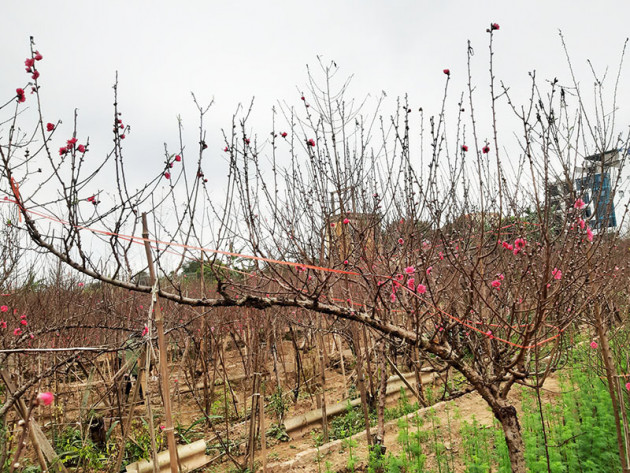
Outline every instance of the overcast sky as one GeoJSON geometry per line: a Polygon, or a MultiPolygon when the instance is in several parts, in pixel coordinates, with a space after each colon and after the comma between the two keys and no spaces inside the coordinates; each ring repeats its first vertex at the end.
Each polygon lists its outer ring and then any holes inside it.
{"type": "MultiPolygon", "coordinates": [[[[496,76],[510,85],[515,96],[525,98],[529,89],[528,72],[536,70],[539,78],[568,80],[568,69],[558,32],[562,29],[579,79],[587,83],[592,81],[586,61],[590,58],[597,72],[616,71],[624,41],[629,33],[630,2],[578,0],[480,1],[259,1],[33,1],[5,1],[0,20],[3,35],[0,89],[6,99],[30,80],[22,65],[29,52],[29,35],[33,35],[44,60],[38,64],[45,121],[64,120],[58,135],[60,146],[71,133],[73,109],[79,110],[79,137],[90,136],[90,155],[102,156],[111,148],[112,86],[116,71],[119,75],[119,100],[124,122],[132,127],[124,144],[126,158],[135,171],[159,172],[163,165],[164,142],[172,152],[177,150],[177,115],[184,119],[186,151],[196,150],[198,120],[190,93],[194,92],[202,103],[216,100],[207,120],[209,152],[204,170],[216,180],[225,174],[221,128],[228,128],[237,105],[256,99],[251,131],[262,137],[271,131],[271,107],[279,101],[299,105],[300,92],[306,88],[306,64],[316,65],[318,55],[339,65],[342,76],[355,75],[351,94],[357,97],[385,92],[391,100],[408,92],[413,110],[420,106],[430,113],[438,113],[445,82],[443,68],[450,68],[452,97],[455,101],[466,84],[466,43],[470,39],[475,50],[474,77],[483,94],[488,85],[488,27],[492,21],[501,25],[495,36],[496,76]]],[[[630,123],[627,80],[622,80],[619,107],[623,123],[630,123]]]]}

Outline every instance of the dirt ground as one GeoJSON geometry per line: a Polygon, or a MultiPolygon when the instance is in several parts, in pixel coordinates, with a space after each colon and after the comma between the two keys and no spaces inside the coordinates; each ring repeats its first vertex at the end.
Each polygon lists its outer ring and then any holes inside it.
{"type": "MultiPolygon", "coordinates": [[[[474,417],[480,426],[492,426],[493,416],[486,403],[475,391],[456,399],[438,403],[431,407],[417,411],[425,420],[422,429],[427,430],[432,428],[432,423],[425,418],[432,408],[438,420],[436,429],[442,437],[448,453],[452,453],[455,459],[456,472],[464,472],[464,465],[459,461],[461,444],[459,432],[463,422],[472,423],[474,417]]],[[[331,470],[337,472],[345,472],[348,456],[340,439],[317,448],[307,447],[303,444],[299,446],[292,443],[284,446],[278,445],[270,453],[274,458],[277,454],[280,459],[268,465],[268,471],[276,473],[285,472],[316,472],[325,471],[327,461],[331,470]],[[319,454],[321,461],[316,462],[319,454]]],[[[384,444],[390,453],[398,453],[401,449],[397,442],[398,432],[398,419],[386,423],[386,435],[384,444]]],[[[358,445],[354,453],[361,459],[356,470],[365,468],[367,456],[367,446],[365,430],[353,436],[358,445]]],[[[552,401],[561,391],[557,379],[552,376],[546,382],[541,392],[544,401],[552,401]]],[[[427,469],[436,464],[435,452],[425,451],[427,455],[427,469]]],[[[509,397],[519,407],[518,390],[516,387],[509,397]]]]}
{"type": "MultiPolygon", "coordinates": [[[[343,441],[339,440],[314,448],[313,434],[321,433],[321,425],[314,424],[300,431],[289,432],[290,442],[280,442],[267,437],[267,471],[272,472],[324,472],[328,462],[332,471],[345,471],[348,455],[344,450],[343,441]]],[[[433,423],[447,450],[455,458],[457,471],[463,471],[463,465],[456,462],[460,456],[461,440],[458,435],[463,421],[471,423],[474,417],[480,426],[491,426],[494,418],[485,403],[476,393],[469,393],[448,402],[440,402],[431,407],[436,419],[433,423]]],[[[197,403],[190,392],[191,380],[186,378],[179,364],[171,365],[171,383],[173,395],[173,421],[186,427],[202,417],[197,403]]],[[[240,413],[244,403],[249,403],[251,394],[245,389],[243,365],[237,352],[231,349],[226,355],[226,368],[234,382],[230,383],[234,391],[240,413]]],[[[77,382],[63,385],[56,402],[65,407],[61,420],[67,421],[77,416],[71,406],[79,406],[84,395],[85,383],[77,382]]],[[[329,368],[326,374],[326,405],[331,406],[341,403],[347,398],[343,377],[339,368],[329,368]]],[[[287,393],[288,412],[285,418],[291,418],[318,408],[316,397],[310,395],[303,389],[297,402],[293,403],[291,392],[287,393]]],[[[397,419],[387,423],[385,442],[388,452],[396,453],[401,450],[397,442],[398,430],[397,419]]],[[[367,458],[367,445],[364,431],[353,436],[358,445],[355,451],[360,460],[357,469],[361,469],[367,458]]],[[[245,438],[247,424],[242,421],[229,424],[229,439],[238,442],[245,438]]],[[[234,471],[234,464],[224,457],[217,459],[203,471],[224,472],[234,471]]],[[[100,402],[92,407],[104,415],[107,427],[116,421],[114,408],[100,402]]],[[[543,392],[546,399],[551,400],[560,390],[557,380],[552,377],[545,384],[543,392]]],[[[161,401],[158,394],[157,380],[150,381],[154,414],[162,414],[161,401]]],[[[103,399],[104,385],[94,382],[91,388],[93,399],[103,399]]],[[[197,433],[209,444],[217,443],[214,433],[207,428],[197,433]]],[[[265,416],[265,425],[267,430],[276,420],[272,410],[268,409],[265,416]]],[[[235,453],[239,461],[244,462],[244,441],[235,453]]],[[[435,464],[435,454],[426,450],[428,468],[435,464]]],[[[146,415],[144,404],[135,407],[138,418],[146,415]]],[[[58,415],[55,420],[42,411],[42,424],[60,419],[58,415]]],[[[394,406],[397,402],[397,395],[388,396],[388,407],[394,406]]],[[[516,406],[520,405],[517,389],[510,395],[516,406]]],[[[432,429],[432,421],[425,419],[423,430],[432,429]]],[[[255,456],[257,464],[262,464],[261,451],[257,450],[255,456]]],[[[217,429],[225,437],[225,425],[218,424],[217,429]]],[[[434,375],[423,376],[423,382],[429,384],[434,375]]],[[[215,387],[215,393],[223,394],[223,385],[215,387]]],[[[418,411],[426,418],[429,412],[428,408],[418,411]]],[[[290,363],[285,363],[284,370],[291,371],[290,363]]],[[[410,403],[416,400],[408,393],[410,403]]],[[[436,390],[441,391],[438,384],[436,390]]]]}

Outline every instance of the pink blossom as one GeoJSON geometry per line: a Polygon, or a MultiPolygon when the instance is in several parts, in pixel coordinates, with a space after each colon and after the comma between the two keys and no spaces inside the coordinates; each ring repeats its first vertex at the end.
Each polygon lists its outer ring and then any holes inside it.
{"type": "Polygon", "coordinates": [[[557,268],[555,268],[552,270],[552,274],[555,280],[561,280],[562,276],[562,271],[557,268]]]}
{"type": "Polygon", "coordinates": [[[445,74],[449,76],[450,76],[450,70],[448,69],[444,69],[443,72],[445,74]]]}
{"type": "Polygon", "coordinates": [[[308,145],[312,147],[316,146],[315,145],[315,143],[314,139],[309,139],[307,142],[308,145]]]}
{"type": "Polygon", "coordinates": [[[398,242],[400,245],[404,244],[404,242],[403,238],[400,238],[399,237],[398,242]]]}
{"type": "Polygon", "coordinates": [[[15,328],[13,332],[14,336],[18,336],[21,335],[22,331],[20,328],[15,328]]]}
{"type": "Polygon", "coordinates": [[[490,151],[490,147],[486,145],[482,149],[482,153],[484,154],[488,154],[490,151]]]}
{"type": "Polygon", "coordinates": [[[82,288],[83,286],[84,288],[84,284],[83,282],[79,282],[78,285],[78,287],[82,288]]]}
{"type": "Polygon", "coordinates": [[[175,161],[177,162],[181,162],[182,159],[180,155],[176,155],[175,157],[175,161]]]}
{"type": "Polygon", "coordinates": [[[54,396],[51,392],[42,392],[38,394],[37,399],[40,402],[45,406],[49,405],[53,402],[54,396]]]}
{"type": "Polygon", "coordinates": [[[79,144],[81,145],[78,145],[77,150],[81,153],[85,153],[86,149],[84,145],[83,144],[79,144]]]}
{"type": "Polygon", "coordinates": [[[31,75],[32,80],[36,80],[38,79],[40,75],[39,71],[35,70],[32,75],[32,77],[31,75]]]}
{"type": "Polygon", "coordinates": [[[23,319],[20,320],[21,325],[25,325],[24,326],[28,325],[28,324],[27,320],[23,319]]]}
{"type": "Polygon", "coordinates": [[[588,228],[587,229],[587,238],[589,242],[592,242],[593,240],[593,233],[590,227],[588,228]]]}
{"type": "Polygon", "coordinates": [[[409,278],[407,282],[407,285],[410,290],[413,291],[415,290],[415,278],[409,278]]]}
{"type": "Polygon", "coordinates": [[[142,331],[141,337],[142,335],[142,337],[146,336],[149,331],[148,327],[145,325],[142,331]]]}
{"type": "Polygon", "coordinates": [[[574,206],[574,208],[580,210],[584,209],[586,206],[585,202],[580,198],[579,198],[575,201],[574,206]]]}
{"type": "Polygon", "coordinates": [[[167,170],[165,173],[164,171],[164,176],[166,179],[170,179],[171,175],[167,170]]]}
{"type": "Polygon", "coordinates": [[[344,260],[343,264],[346,265],[348,265],[348,260],[344,260]]]}
{"type": "Polygon", "coordinates": [[[499,280],[494,280],[491,282],[491,286],[496,289],[499,290],[500,290],[501,285],[501,281],[499,280]]]}
{"type": "Polygon", "coordinates": [[[34,59],[37,61],[39,61],[43,59],[43,56],[38,52],[40,51],[35,51],[35,54],[34,59]]]}
{"type": "Polygon", "coordinates": [[[404,269],[405,274],[406,273],[409,274],[413,274],[415,271],[415,267],[411,266],[409,266],[404,269]]]}
{"type": "Polygon", "coordinates": [[[16,89],[16,93],[18,100],[18,102],[22,103],[25,102],[26,99],[24,91],[22,88],[18,88],[16,89]]]}
{"type": "Polygon", "coordinates": [[[626,389],[630,391],[630,382],[629,382],[625,384],[626,389]]]}
{"type": "Polygon", "coordinates": [[[283,138],[286,138],[287,134],[287,132],[282,132],[281,135],[283,138]]]}
{"type": "Polygon", "coordinates": [[[27,70],[33,67],[35,62],[36,61],[32,58],[27,58],[25,61],[25,65],[28,69],[27,70]]]}
{"type": "Polygon", "coordinates": [[[399,281],[402,281],[404,279],[404,275],[399,273],[399,274],[396,275],[396,279],[399,281]]]}
{"type": "Polygon", "coordinates": [[[498,273],[497,276],[498,279],[502,281],[503,281],[505,277],[502,273],[498,273]]]}
{"type": "Polygon", "coordinates": [[[584,219],[580,218],[578,219],[578,223],[581,229],[584,230],[586,223],[584,219]]]}
{"type": "Polygon", "coordinates": [[[346,218],[343,220],[343,224],[347,224],[345,225],[349,224],[350,220],[347,218],[346,218]]]}
{"type": "Polygon", "coordinates": [[[419,294],[422,294],[426,293],[426,289],[427,290],[426,286],[422,284],[418,284],[416,288],[416,289],[419,294]]]}
{"type": "Polygon", "coordinates": [[[464,145],[462,145],[462,151],[467,152],[468,150],[468,146],[464,145]]]}
{"type": "Polygon", "coordinates": [[[521,249],[523,249],[524,248],[526,244],[526,240],[522,238],[517,238],[514,243],[514,247],[521,249]]]}
{"type": "Polygon", "coordinates": [[[395,302],[396,300],[396,294],[393,292],[392,291],[390,298],[391,298],[391,302],[395,302]]]}
{"type": "Polygon", "coordinates": [[[499,30],[500,28],[499,24],[497,23],[492,23],[491,26],[491,30],[499,30]]]}
{"type": "Polygon", "coordinates": [[[593,349],[597,349],[598,347],[598,345],[596,341],[592,341],[590,344],[590,347],[593,349]]]}
{"type": "Polygon", "coordinates": [[[0,306],[0,311],[3,312],[7,312],[9,310],[8,306],[4,305],[0,306]]]}
{"type": "Polygon", "coordinates": [[[7,324],[6,321],[2,320],[0,322],[0,328],[4,328],[3,329],[7,328],[7,324]]]}
{"type": "Polygon", "coordinates": [[[443,252],[440,251],[438,254],[440,259],[441,260],[445,259],[444,258],[443,252]]]}
{"type": "Polygon", "coordinates": [[[434,267],[430,266],[426,269],[426,274],[429,275],[431,274],[433,268],[434,267]]]}
{"type": "Polygon", "coordinates": [[[54,130],[55,129],[55,125],[52,123],[47,123],[46,127],[48,132],[50,132],[54,130]]]}

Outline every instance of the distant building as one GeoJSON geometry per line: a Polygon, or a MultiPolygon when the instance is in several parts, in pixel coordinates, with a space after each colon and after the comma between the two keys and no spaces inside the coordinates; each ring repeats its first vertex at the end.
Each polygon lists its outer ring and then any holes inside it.
{"type": "Polygon", "coordinates": [[[583,167],[576,169],[580,175],[575,181],[576,192],[587,205],[585,212],[586,217],[591,218],[591,226],[595,229],[603,229],[617,226],[613,193],[614,188],[622,162],[619,151],[615,149],[584,158],[583,167]]]}

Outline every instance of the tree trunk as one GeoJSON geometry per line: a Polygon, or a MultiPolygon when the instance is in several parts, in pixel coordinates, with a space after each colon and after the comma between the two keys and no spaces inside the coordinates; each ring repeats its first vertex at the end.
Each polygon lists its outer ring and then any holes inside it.
{"type": "Polygon", "coordinates": [[[628,472],[628,467],[627,458],[625,450],[625,439],[624,439],[621,425],[619,401],[623,402],[622,398],[618,399],[617,396],[616,382],[615,378],[616,372],[615,366],[608,338],[602,318],[601,307],[597,304],[595,309],[596,323],[596,327],[599,338],[603,361],[605,369],[609,393],[611,400],[615,422],[618,447],[618,451],[623,473],[628,472]]]}
{"type": "Polygon", "coordinates": [[[495,405],[491,406],[495,416],[501,423],[508,449],[512,470],[513,473],[525,473],[527,472],[524,454],[524,444],[520,425],[518,421],[517,413],[515,407],[510,405],[495,405]]]}

